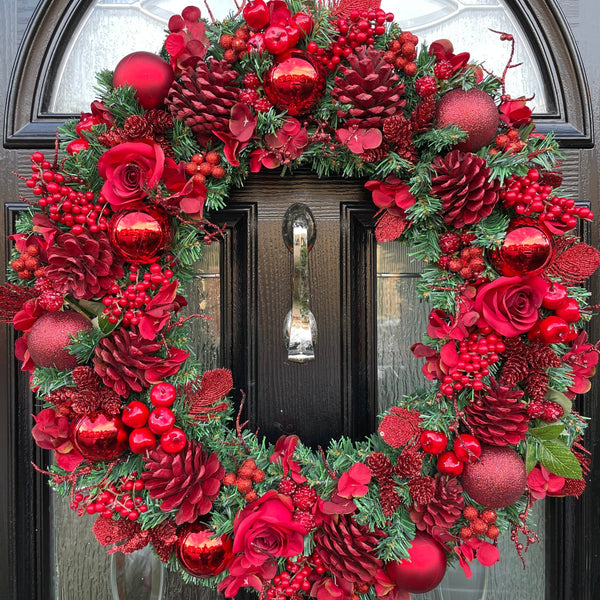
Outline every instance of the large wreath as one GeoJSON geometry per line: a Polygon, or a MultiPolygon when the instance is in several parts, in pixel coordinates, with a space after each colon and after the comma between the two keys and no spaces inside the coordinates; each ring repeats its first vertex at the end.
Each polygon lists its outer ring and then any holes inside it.
{"type": "Polygon", "coordinates": [[[77,121],[67,122],[58,134],[62,160],[33,153],[31,175],[24,177],[29,207],[19,218],[7,283],[0,288],[2,317],[24,333],[15,346],[41,405],[32,432],[37,445],[55,451],[49,481],[78,514],[98,515],[92,530],[109,552],[132,552],[150,543],[168,566],[231,597],[246,586],[269,598],[313,596],[321,600],[364,597],[398,600],[439,585],[449,561],[458,561],[468,575],[473,559],[488,566],[499,560],[497,537],[509,530],[519,556],[535,535],[526,522],[531,503],[546,496],[581,495],[590,462],[580,441],[587,422],[572,409],[572,398],[587,390],[599,356],[582,329],[592,315],[584,282],[600,264],[600,253],[571,234],[579,219],[591,220],[590,210],[561,195],[558,146],[551,136],[536,134],[526,98],[510,98],[504,86],[515,48],[511,34],[494,32],[507,42],[508,63],[502,75],[493,75],[443,39],[427,47],[374,4],[357,11],[345,0],[302,7],[298,0],[248,0],[238,14],[221,23],[202,19],[199,8],[189,7],[171,20],[161,56],[138,51],[98,77],[100,99],[77,121]],[[235,382],[226,368],[203,372],[185,347],[184,287],[205,247],[223,233],[209,219],[251,172],[280,168],[282,176],[302,165],[318,174],[363,179],[378,209],[377,240],[402,240],[425,265],[418,289],[432,306],[425,338],[411,347],[432,385],[403,398],[383,416],[377,433],[362,441],[334,439],[326,452],[305,447],[295,435],[281,437],[274,446],[244,428],[228,396],[235,382]]]}

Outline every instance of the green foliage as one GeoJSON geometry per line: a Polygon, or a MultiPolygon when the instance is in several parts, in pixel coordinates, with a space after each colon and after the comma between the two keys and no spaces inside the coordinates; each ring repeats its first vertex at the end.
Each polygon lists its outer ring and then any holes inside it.
{"type": "Polygon", "coordinates": [[[37,397],[42,398],[49,394],[60,387],[67,386],[71,387],[75,385],[70,370],[66,370],[62,371],[54,368],[36,367],[33,373],[32,386],[33,389],[37,388],[37,397]]]}
{"type": "Polygon", "coordinates": [[[476,224],[474,231],[476,238],[473,244],[487,249],[491,249],[499,247],[504,240],[508,226],[510,222],[510,218],[507,214],[496,211],[476,224]]]}
{"type": "Polygon", "coordinates": [[[76,334],[71,336],[71,343],[68,347],[69,353],[76,357],[79,363],[82,364],[86,363],[91,360],[94,353],[94,351],[103,335],[103,333],[98,329],[94,328],[90,330],[81,330],[76,334]]]}
{"type": "Polygon", "coordinates": [[[431,162],[436,156],[447,153],[454,145],[464,140],[468,137],[467,133],[454,124],[443,128],[434,127],[422,133],[415,135],[413,139],[416,148],[421,152],[422,162],[431,162]]]}

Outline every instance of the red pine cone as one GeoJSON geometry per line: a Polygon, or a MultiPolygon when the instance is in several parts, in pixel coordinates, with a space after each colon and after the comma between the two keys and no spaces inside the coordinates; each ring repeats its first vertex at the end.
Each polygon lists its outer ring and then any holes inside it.
{"type": "Polygon", "coordinates": [[[125,135],[131,140],[137,140],[147,138],[151,138],[153,134],[153,129],[151,125],[145,117],[140,115],[130,115],[125,121],[123,128],[125,135]]]}
{"type": "Polygon", "coordinates": [[[377,452],[372,454],[368,457],[366,462],[372,476],[379,481],[387,479],[391,477],[393,470],[390,460],[382,453],[377,452]]]}
{"type": "Polygon", "coordinates": [[[426,530],[430,535],[434,532],[439,536],[439,528],[447,530],[460,518],[464,504],[463,490],[459,480],[439,473],[434,476],[435,484],[435,496],[427,505],[416,504],[410,514],[411,518],[419,530],[426,530]]]}
{"type": "Polygon", "coordinates": [[[449,226],[459,229],[467,225],[472,225],[490,215],[499,198],[499,181],[490,179],[491,170],[486,164],[485,160],[472,153],[453,150],[444,157],[436,157],[432,163],[437,175],[432,178],[432,194],[441,199],[444,222],[449,226]]]}
{"type": "Polygon", "coordinates": [[[326,570],[330,571],[334,576],[351,583],[368,583],[373,581],[378,570],[382,567],[382,563],[376,556],[375,549],[380,539],[386,534],[379,530],[371,532],[367,526],[357,524],[350,515],[340,515],[324,522],[314,535],[315,548],[326,570]]]}
{"type": "Polygon", "coordinates": [[[61,233],[56,237],[55,242],[48,250],[48,265],[45,269],[45,276],[50,279],[55,290],[63,294],[70,294],[78,299],[87,299],[103,296],[113,284],[115,280],[123,277],[124,273],[121,262],[114,254],[108,236],[103,232],[92,233],[85,228],[82,233],[76,235],[70,232],[61,233]]]}
{"type": "Polygon", "coordinates": [[[210,511],[213,503],[219,492],[225,472],[215,452],[209,455],[203,452],[201,444],[189,440],[184,449],[176,454],[168,453],[160,446],[150,451],[145,462],[145,468],[141,476],[152,499],[161,501],[160,508],[165,512],[178,509],[175,520],[177,525],[189,522],[193,522],[210,511]]]}
{"type": "Polygon", "coordinates": [[[174,83],[165,102],[173,117],[183,121],[194,132],[199,143],[204,146],[213,139],[213,132],[227,132],[229,123],[231,108],[237,102],[238,88],[235,84],[237,74],[225,60],[219,61],[212,58],[207,63],[202,61],[198,63],[194,71],[182,75],[179,82],[174,83]]]}
{"type": "Polygon", "coordinates": [[[418,156],[412,140],[412,126],[410,121],[406,117],[396,114],[383,120],[383,132],[385,137],[391,144],[395,152],[402,158],[410,162],[416,162],[418,156]]]}
{"type": "Polygon", "coordinates": [[[435,96],[429,96],[420,102],[413,111],[410,118],[414,135],[415,134],[428,130],[431,126],[435,117],[436,107],[435,96]]]}
{"type": "Polygon", "coordinates": [[[389,479],[382,482],[379,489],[379,500],[384,516],[388,517],[392,515],[402,503],[392,479],[389,479]]]}
{"type": "Polygon", "coordinates": [[[405,448],[398,457],[396,466],[394,468],[394,473],[401,478],[406,478],[418,476],[421,471],[423,460],[422,454],[411,448],[405,448]]]}
{"type": "Polygon", "coordinates": [[[98,142],[102,145],[111,148],[125,142],[128,142],[129,140],[127,136],[122,129],[113,129],[104,133],[103,133],[98,136],[98,142]]]}
{"type": "Polygon", "coordinates": [[[384,60],[382,51],[364,46],[355,48],[355,53],[349,55],[347,59],[350,66],[341,65],[339,71],[340,75],[336,76],[331,96],[337,103],[353,105],[347,113],[342,110],[338,110],[338,116],[346,120],[348,125],[358,125],[362,127],[378,127],[384,118],[391,116],[404,106],[405,101],[400,99],[404,92],[404,86],[395,72],[393,66],[384,60]]]}
{"type": "Polygon", "coordinates": [[[146,119],[151,126],[155,134],[161,134],[173,127],[173,119],[172,115],[161,109],[152,109],[144,115],[146,119]]]}
{"type": "Polygon", "coordinates": [[[521,400],[524,394],[523,390],[513,389],[508,386],[504,386],[491,379],[491,386],[477,393],[476,400],[465,409],[465,416],[474,436],[482,443],[498,446],[514,445],[525,439],[528,427],[529,417],[526,406],[521,400]]]}
{"type": "Polygon", "coordinates": [[[408,485],[410,495],[416,505],[425,505],[430,503],[433,499],[435,495],[435,481],[432,477],[426,476],[417,476],[409,480],[408,485]]]}

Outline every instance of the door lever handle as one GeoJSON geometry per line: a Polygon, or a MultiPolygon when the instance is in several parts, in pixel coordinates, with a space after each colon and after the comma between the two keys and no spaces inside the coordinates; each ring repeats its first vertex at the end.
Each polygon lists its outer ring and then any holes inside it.
{"type": "Polygon", "coordinates": [[[302,204],[293,204],[285,213],[283,225],[283,236],[286,246],[293,252],[292,307],[284,319],[284,340],[288,353],[288,360],[295,362],[306,362],[315,358],[314,350],[317,336],[317,326],[315,318],[309,307],[308,254],[314,244],[316,233],[314,218],[309,208],[302,204]]]}

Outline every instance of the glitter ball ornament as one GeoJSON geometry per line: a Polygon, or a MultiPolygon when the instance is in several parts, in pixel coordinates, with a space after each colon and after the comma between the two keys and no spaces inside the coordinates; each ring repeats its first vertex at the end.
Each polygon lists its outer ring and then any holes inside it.
{"type": "Polygon", "coordinates": [[[85,415],[78,418],[72,423],[71,438],[75,447],[87,460],[94,461],[112,460],[122,454],[127,447],[130,430],[126,427],[119,416],[108,417],[101,413],[94,418],[85,415]]]}
{"type": "Polygon", "coordinates": [[[511,221],[505,239],[500,247],[491,252],[490,258],[495,269],[504,276],[516,276],[540,273],[552,260],[555,254],[553,236],[543,224],[527,217],[521,217],[511,221]]]}
{"type": "Polygon", "coordinates": [[[68,311],[47,312],[37,319],[29,332],[27,338],[27,346],[32,359],[37,367],[53,367],[60,370],[74,369],[78,363],[76,357],[69,353],[65,347],[72,343],[71,336],[85,330],[91,330],[92,326],[89,320],[78,312],[68,311]]]}
{"type": "Polygon", "coordinates": [[[126,260],[139,263],[150,263],[155,262],[170,244],[172,239],[172,228],[166,213],[159,207],[145,206],[134,208],[124,209],[113,216],[110,221],[108,231],[110,240],[115,252],[126,260]]]}
{"type": "Polygon", "coordinates": [[[446,554],[441,544],[428,534],[417,531],[409,551],[409,558],[401,561],[389,562],[385,567],[390,578],[395,582],[399,589],[414,593],[426,593],[439,585],[445,575],[447,563],[446,554]]]}
{"type": "Polygon", "coordinates": [[[165,99],[174,80],[174,74],[168,63],[163,60],[157,55],[149,52],[139,51],[125,56],[116,66],[113,76],[113,87],[132,86],[136,91],[136,98],[141,106],[147,110],[159,108],[163,105],[165,99]]]}
{"type": "Polygon", "coordinates": [[[275,63],[266,74],[263,82],[265,94],[272,104],[283,110],[287,110],[288,114],[292,116],[306,114],[318,103],[325,90],[325,75],[321,66],[310,54],[300,50],[295,50],[285,54],[285,58],[275,63]]]}
{"type": "Polygon", "coordinates": [[[225,535],[218,538],[210,537],[215,533],[203,523],[197,522],[183,527],[179,530],[176,550],[178,560],[183,569],[192,576],[203,578],[212,577],[222,572],[230,563],[233,555],[232,551],[233,545],[232,539],[225,535]]]}
{"type": "Polygon", "coordinates": [[[451,125],[456,125],[468,133],[468,138],[454,147],[465,152],[475,152],[492,141],[497,131],[499,123],[499,111],[490,95],[481,90],[474,88],[466,91],[459,89],[452,90],[443,96],[437,104],[436,111],[437,126],[444,127],[451,125]]]}
{"type": "Polygon", "coordinates": [[[517,501],[525,493],[527,477],[525,466],[523,461],[516,451],[509,447],[483,446],[479,460],[474,462],[465,464],[461,480],[464,490],[477,502],[489,508],[500,508],[508,506],[517,501]]]}

